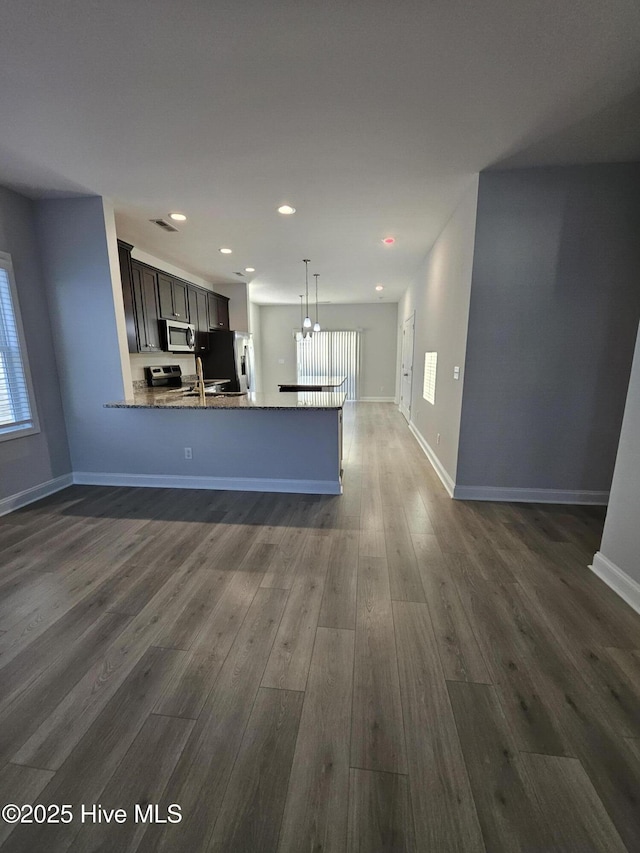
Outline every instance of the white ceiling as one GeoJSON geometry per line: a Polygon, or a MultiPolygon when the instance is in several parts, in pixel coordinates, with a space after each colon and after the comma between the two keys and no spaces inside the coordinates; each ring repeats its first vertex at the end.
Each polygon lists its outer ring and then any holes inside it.
{"type": "Polygon", "coordinates": [[[253,265],[251,296],[258,303],[297,302],[304,276],[303,257],[311,258],[310,272],[320,272],[320,299],[338,302],[376,301],[375,284],[384,284],[384,299],[398,300],[475,172],[490,166],[640,159],[640,5],[634,0],[529,0],[313,1],[216,0],[3,0],[0,9],[0,181],[34,196],[55,193],[99,193],[114,201],[120,237],[209,281],[239,281],[234,272],[253,265]],[[190,217],[177,234],[166,234],[147,220],[181,210],[190,217]],[[279,215],[275,208],[286,200],[299,210],[292,218],[279,215]],[[389,249],[380,240],[389,234],[398,242],[389,249]],[[222,245],[234,249],[229,257],[217,252],[222,245]]]}

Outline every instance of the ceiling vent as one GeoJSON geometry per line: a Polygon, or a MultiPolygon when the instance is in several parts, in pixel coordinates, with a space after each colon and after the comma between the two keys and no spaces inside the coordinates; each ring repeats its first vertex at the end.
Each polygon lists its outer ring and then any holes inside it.
{"type": "Polygon", "coordinates": [[[157,219],[152,219],[149,221],[166,231],[171,232],[177,232],[178,228],[161,218],[157,219]]]}

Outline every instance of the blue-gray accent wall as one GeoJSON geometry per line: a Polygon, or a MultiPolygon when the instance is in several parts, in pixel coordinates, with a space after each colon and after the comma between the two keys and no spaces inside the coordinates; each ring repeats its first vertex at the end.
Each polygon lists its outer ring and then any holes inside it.
{"type": "Polygon", "coordinates": [[[0,442],[0,500],[31,490],[71,473],[71,466],[49,315],[47,296],[43,281],[35,229],[34,204],[31,200],[4,187],[0,187],[0,251],[11,254],[40,426],[40,433],[0,442]]]}
{"type": "Polygon", "coordinates": [[[640,164],[622,164],[484,172],[480,175],[457,474],[457,486],[588,491],[609,491],[614,467],[640,313],[640,164]]]}

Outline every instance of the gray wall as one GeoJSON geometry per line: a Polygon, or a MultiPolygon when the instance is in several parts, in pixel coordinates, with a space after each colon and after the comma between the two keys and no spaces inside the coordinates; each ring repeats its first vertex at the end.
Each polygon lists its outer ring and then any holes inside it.
{"type": "Polygon", "coordinates": [[[412,287],[408,289],[399,305],[398,320],[400,326],[415,311],[414,367],[412,392],[411,421],[427,443],[450,479],[455,482],[464,371],[464,362],[469,304],[478,182],[476,175],[428,255],[412,287]],[[435,406],[422,397],[424,378],[424,356],[426,351],[436,351],[438,355],[435,406]],[[453,366],[461,367],[461,380],[453,380],[453,366]],[[437,445],[438,432],[442,438],[437,445]]]}
{"type": "Polygon", "coordinates": [[[605,492],[610,488],[640,310],[640,168],[634,164],[486,172],[480,176],[457,482],[458,486],[470,486],[605,492]]]}
{"type": "Polygon", "coordinates": [[[600,551],[603,556],[640,584],[640,379],[640,331],[639,331],[632,370],[610,497],[600,551]]]}
{"type": "MultiPolygon", "coordinates": [[[[102,448],[101,444],[106,430],[104,402],[124,398],[123,365],[121,360],[112,285],[112,270],[106,225],[113,226],[112,215],[98,196],[70,199],[50,199],[37,202],[38,229],[42,248],[43,269],[48,290],[65,415],[73,470],[78,471],[93,470],[102,448]]],[[[113,234],[113,243],[115,248],[115,230],[109,227],[113,234]]]]}
{"type": "MultiPolygon", "coordinates": [[[[397,303],[320,305],[320,321],[323,329],[328,330],[362,329],[361,342],[361,375],[359,389],[359,398],[382,398],[393,399],[395,394],[396,368],[397,303]]],[[[284,306],[262,305],[260,310],[261,366],[262,390],[266,392],[277,390],[278,383],[296,382],[296,347],[292,332],[300,326],[300,306],[284,306]]]]}
{"type": "Polygon", "coordinates": [[[11,253],[41,431],[37,434],[0,442],[0,500],[45,483],[53,479],[70,473],[71,467],[65,427],[45,288],[43,283],[35,232],[33,202],[14,192],[0,187],[0,251],[11,253]]]}

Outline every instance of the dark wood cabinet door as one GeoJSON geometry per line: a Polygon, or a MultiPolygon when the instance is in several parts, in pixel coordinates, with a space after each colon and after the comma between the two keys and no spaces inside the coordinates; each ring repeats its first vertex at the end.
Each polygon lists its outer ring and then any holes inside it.
{"type": "Polygon", "coordinates": [[[128,347],[129,352],[138,352],[138,340],[136,324],[136,312],[134,302],[131,250],[130,245],[118,240],[118,252],[122,286],[126,328],[128,347]]]}
{"type": "Polygon", "coordinates": [[[142,275],[142,280],[145,314],[144,326],[146,341],[146,351],[161,351],[161,344],[158,319],[157,290],[157,276],[153,271],[143,268],[142,275]]]}
{"type": "Polygon", "coordinates": [[[198,289],[197,294],[197,314],[198,318],[197,329],[200,332],[209,332],[209,318],[207,292],[198,289]]]}
{"type": "Polygon", "coordinates": [[[216,294],[210,293],[208,296],[209,320],[209,328],[211,331],[224,329],[229,330],[229,299],[216,294]]]}
{"type": "Polygon", "coordinates": [[[132,291],[135,315],[136,339],[136,351],[141,352],[146,351],[146,336],[144,328],[144,301],[142,281],[142,272],[141,268],[132,263],[132,291]]]}
{"type": "Polygon", "coordinates": [[[186,283],[178,281],[163,273],[158,273],[158,294],[159,300],[160,316],[165,319],[176,320],[180,322],[189,322],[188,293],[188,289],[186,283]]]}
{"type": "Polygon", "coordinates": [[[174,315],[173,288],[173,282],[171,278],[166,275],[159,273],[157,277],[158,281],[158,291],[160,316],[165,319],[176,319],[174,315]]]}
{"type": "Polygon", "coordinates": [[[196,327],[196,354],[208,351],[208,332],[209,334],[207,295],[205,291],[195,287],[187,287],[187,294],[190,322],[196,327]]]}
{"type": "Polygon", "coordinates": [[[218,329],[218,299],[216,295],[212,293],[207,293],[208,307],[208,320],[209,330],[213,331],[218,329]]]}
{"type": "Polygon", "coordinates": [[[174,318],[181,322],[191,322],[188,306],[187,285],[174,280],[172,283],[172,293],[174,312],[174,318]]]}
{"type": "Polygon", "coordinates": [[[209,318],[207,292],[201,290],[196,290],[197,310],[196,341],[196,352],[207,352],[209,349],[209,318]]]}
{"type": "Polygon", "coordinates": [[[229,319],[229,300],[224,297],[218,297],[218,328],[229,330],[230,326],[229,319]]]}
{"type": "Polygon", "coordinates": [[[140,352],[152,352],[161,351],[158,318],[157,289],[157,278],[155,273],[134,261],[131,265],[132,276],[138,350],[140,352]]]}
{"type": "Polygon", "coordinates": [[[197,296],[198,292],[196,288],[192,287],[187,287],[187,304],[188,308],[189,322],[195,326],[197,331],[199,330],[198,319],[198,309],[197,296]]]}

